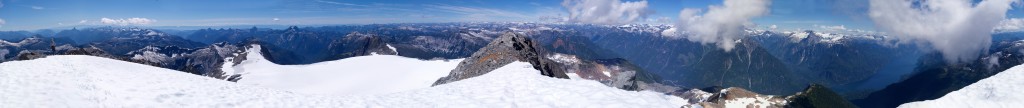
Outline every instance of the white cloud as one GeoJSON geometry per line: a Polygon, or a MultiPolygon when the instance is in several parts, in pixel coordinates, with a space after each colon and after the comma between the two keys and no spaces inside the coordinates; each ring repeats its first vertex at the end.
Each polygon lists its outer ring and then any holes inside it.
{"type": "Polygon", "coordinates": [[[88,20],[83,20],[79,21],[79,24],[83,24],[88,22],[88,20]]]}
{"type": "Polygon", "coordinates": [[[619,0],[564,0],[561,5],[569,11],[568,22],[581,23],[606,24],[625,24],[644,19],[651,13],[648,9],[647,1],[623,2],[619,0]]]}
{"type": "Polygon", "coordinates": [[[281,19],[277,18],[273,18],[272,20],[275,21],[279,21],[281,19]]]}
{"type": "Polygon", "coordinates": [[[995,29],[996,32],[1011,32],[1024,31],[1024,18],[1008,18],[1010,19],[1003,20],[995,29]]]}
{"type": "Polygon", "coordinates": [[[2,19],[0,19],[0,25],[5,25],[6,23],[6,21],[2,19]]]}
{"type": "Polygon", "coordinates": [[[31,6],[29,7],[36,10],[40,10],[45,9],[45,7],[37,6],[31,6]]]}
{"type": "Polygon", "coordinates": [[[823,25],[812,25],[819,28],[820,28],[824,30],[831,31],[845,31],[848,29],[844,26],[846,25],[831,26],[823,25]]]}
{"type": "Polygon", "coordinates": [[[56,23],[59,25],[65,25],[62,23],[56,23]]]}
{"type": "Polygon", "coordinates": [[[776,25],[771,25],[767,28],[774,30],[778,28],[778,26],[776,25]]]}
{"type": "Polygon", "coordinates": [[[898,0],[870,0],[869,16],[875,23],[878,28],[898,38],[903,42],[912,42],[933,46],[931,47],[943,54],[946,61],[953,62],[967,61],[977,59],[983,51],[987,50],[991,42],[991,32],[1005,17],[1013,2],[1019,2],[1019,0],[984,0],[975,4],[970,0],[924,0],[920,1],[898,0]]]}
{"type": "Polygon", "coordinates": [[[729,51],[735,47],[735,43],[737,39],[741,39],[744,35],[744,29],[753,26],[751,19],[765,15],[768,11],[768,7],[770,4],[770,0],[724,0],[723,6],[713,5],[708,7],[708,11],[700,16],[701,10],[688,8],[680,11],[679,20],[675,25],[675,27],[665,31],[661,34],[671,37],[684,37],[691,41],[699,42],[704,44],[715,43],[724,50],[729,51]]]}
{"type": "Polygon", "coordinates": [[[109,24],[125,26],[130,25],[145,25],[150,24],[156,22],[156,20],[154,20],[146,18],[137,18],[119,19],[102,18],[101,17],[100,22],[104,24],[109,24]]]}

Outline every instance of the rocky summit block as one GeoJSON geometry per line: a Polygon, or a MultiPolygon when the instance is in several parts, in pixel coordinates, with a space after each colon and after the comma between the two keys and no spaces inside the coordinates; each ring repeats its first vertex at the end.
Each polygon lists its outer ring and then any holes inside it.
{"type": "Polygon", "coordinates": [[[541,71],[542,75],[559,78],[568,78],[565,73],[565,70],[555,64],[552,60],[541,57],[544,51],[539,45],[525,35],[511,32],[506,32],[501,36],[493,40],[486,46],[474,53],[468,58],[459,63],[457,67],[450,72],[448,76],[441,78],[434,83],[434,86],[452,82],[482,75],[487,73],[493,70],[515,61],[522,61],[531,63],[534,68],[541,71]]]}

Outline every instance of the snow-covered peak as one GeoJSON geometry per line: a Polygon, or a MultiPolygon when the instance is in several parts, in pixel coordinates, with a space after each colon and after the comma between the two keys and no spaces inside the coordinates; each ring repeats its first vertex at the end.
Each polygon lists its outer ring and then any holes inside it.
{"type": "Polygon", "coordinates": [[[651,33],[660,33],[664,30],[665,30],[672,27],[669,25],[662,25],[644,24],[626,24],[624,25],[614,26],[614,28],[633,33],[644,33],[642,32],[651,33]]]}
{"type": "Polygon", "coordinates": [[[840,42],[840,40],[847,36],[847,35],[835,33],[830,33],[818,32],[814,32],[817,36],[821,37],[820,42],[829,43],[836,43],[840,42]]]}
{"type": "Polygon", "coordinates": [[[0,40],[0,47],[5,46],[12,46],[19,47],[25,45],[31,44],[33,43],[37,43],[42,41],[42,38],[36,37],[28,37],[30,38],[26,38],[20,41],[15,43],[16,42],[11,42],[3,40],[0,40]]]}
{"type": "Polygon", "coordinates": [[[804,39],[808,37],[809,37],[810,33],[806,32],[783,32],[785,33],[793,39],[797,41],[804,39]]]}
{"type": "Polygon", "coordinates": [[[1024,65],[1019,65],[1006,70],[995,75],[979,81],[973,84],[967,86],[959,90],[951,92],[940,98],[934,100],[930,100],[907,103],[899,106],[901,108],[964,108],[968,107],[987,108],[1011,108],[1024,106],[1024,93],[1019,92],[1024,89],[1024,80],[1020,80],[1024,77],[1024,65]]]}

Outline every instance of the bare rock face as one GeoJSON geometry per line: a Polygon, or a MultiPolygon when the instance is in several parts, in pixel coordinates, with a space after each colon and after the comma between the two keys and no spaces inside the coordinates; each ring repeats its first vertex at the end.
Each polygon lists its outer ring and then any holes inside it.
{"type": "Polygon", "coordinates": [[[329,53],[336,55],[331,55],[326,60],[333,60],[340,59],[357,56],[374,55],[398,55],[397,51],[390,48],[383,37],[373,34],[366,34],[357,32],[353,32],[345,36],[344,38],[332,41],[327,47],[329,53]]]}
{"type": "Polygon", "coordinates": [[[452,82],[482,75],[515,61],[522,61],[531,63],[535,69],[540,70],[542,75],[559,78],[568,78],[565,73],[565,70],[558,66],[552,60],[541,57],[543,49],[536,44],[533,40],[524,35],[511,32],[506,32],[505,34],[495,39],[486,46],[482,48],[461,62],[456,69],[453,69],[448,76],[441,78],[434,83],[434,86],[452,82]]]}

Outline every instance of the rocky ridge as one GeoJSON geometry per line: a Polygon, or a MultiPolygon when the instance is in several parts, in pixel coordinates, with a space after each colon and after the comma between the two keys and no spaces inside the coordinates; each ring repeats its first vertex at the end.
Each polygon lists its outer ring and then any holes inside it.
{"type": "Polygon", "coordinates": [[[531,63],[535,69],[540,70],[542,75],[559,78],[568,78],[565,73],[565,70],[557,65],[552,60],[542,57],[544,50],[540,47],[531,39],[525,35],[511,32],[506,32],[506,33],[490,42],[488,45],[482,48],[461,62],[456,68],[451,71],[449,75],[439,79],[432,85],[434,86],[452,82],[482,75],[507,64],[517,61],[522,61],[531,63]]]}

